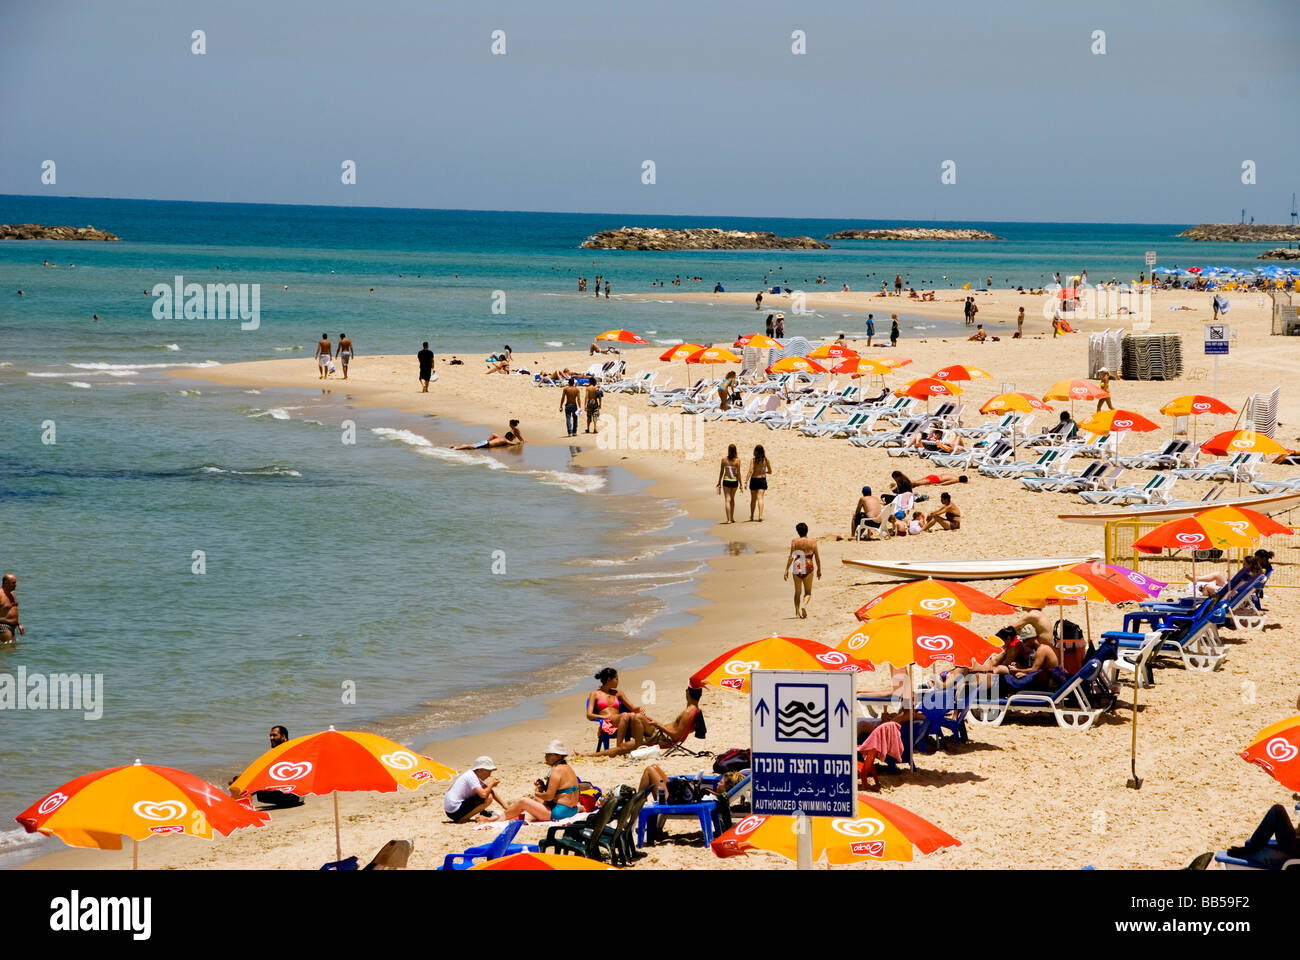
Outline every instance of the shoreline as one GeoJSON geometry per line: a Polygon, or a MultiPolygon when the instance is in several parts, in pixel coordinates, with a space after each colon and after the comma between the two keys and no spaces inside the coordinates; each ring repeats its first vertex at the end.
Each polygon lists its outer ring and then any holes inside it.
{"type": "MultiPolygon", "coordinates": [[[[1280,789],[1236,758],[1235,745],[1294,704],[1294,675],[1300,653],[1274,641],[1300,626],[1293,590],[1270,590],[1270,618],[1284,629],[1230,638],[1232,655],[1221,672],[1210,676],[1163,670],[1160,685],[1142,694],[1140,770],[1151,785],[1139,793],[1126,790],[1130,712],[1126,705],[1082,735],[1031,722],[973,730],[970,746],[922,758],[919,772],[887,785],[890,798],[956,835],[964,845],[915,863],[918,868],[1021,866],[1176,867],[1213,844],[1231,843],[1280,789]],[[1060,842],[1052,849],[1019,849],[1023,819],[1007,815],[1010,795],[1053,819],[1060,842]],[[1184,830],[1170,828],[1185,809],[1213,813],[1215,819],[1184,830]],[[1258,687],[1255,701],[1244,704],[1239,687],[1247,678],[1258,687]],[[1109,826],[1097,831],[1097,810],[1109,826]]],[[[879,482],[892,464],[916,474],[915,461],[895,462],[830,441],[815,441],[749,424],[721,425],[698,464],[677,451],[639,452],[586,448],[573,459],[576,466],[617,463],[652,482],[646,495],[676,501],[693,516],[716,521],[720,512],[712,486],[719,443],[764,443],[778,450],[765,523],[710,527],[727,549],[696,582],[693,623],[664,631],[646,651],[648,665],[627,670],[622,686],[639,704],[657,689],[655,716],[677,709],[685,677],[724,649],[775,632],[835,643],[857,624],[851,612],[879,587],[838,560],[874,548],[832,539],[848,521],[847,491],[865,479],[879,482]],[[823,552],[824,579],[818,581],[809,620],[795,621],[779,569],[796,519],[809,520],[823,552]]],[[[412,357],[380,356],[354,360],[355,382],[328,384],[355,405],[425,412],[500,429],[511,415],[522,418],[529,443],[564,446],[556,391],[537,389],[527,377],[484,378],[481,367],[442,368],[429,396],[414,392],[412,357]]],[[[976,477],[959,493],[971,519],[961,532],[891,541],[890,555],[905,560],[948,554],[990,556],[1035,552],[1027,537],[1007,538],[1013,523],[1062,554],[1098,548],[1099,531],[1053,521],[1063,499],[1051,494],[1024,495],[1017,485],[976,477]]],[[[181,843],[142,845],[143,866],[312,867],[334,857],[326,803],[317,797],[305,809],[277,814],[271,831],[244,831],[205,850],[181,843]]],[[[419,837],[412,867],[434,866],[443,852],[481,841],[483,834],[441,825],[440,786],[411,793],[340,796],[348,851],[368,854],[394,835],[419,837]]],[[[562,692],[542,702],[543,715],[493,731],[438,740],[430,755],[460,770],[473,756],[488,752],[505,771],[502,796],[514,796],[535,775],[542,743],[557,735],[583,751],[593,738],[575,694],[562,692]]],[[[1087,336],[1049,338],[1026,322],[1026,340],[979,346],[948,338],[908,339],[898,348],[914,358],[918,376],[937,365],[974,359],[1036,388],[1078,370],[1087,336]]],[[[1260,368],[1300,373],[1300,358],[1288,360],[1266,336],[1249,340],[1267,321],[1242,298],[1234,300],[1243,341],[1224,373],[1225,396],[1234,398],[1259,384],[1260,368]]],[[[321,388],[310,359],[300,357],[175,372],[174,376],[240,386],[321,388]]],[[[747,743],[748,719],[743,698],[710,689],[704,699],[711,737],[701,745],[716,753],[747,743]]],[[[706,851],[674,844],[652,848],[648,866],[732,868],[779,866],[783,861],[761,856],[716,862],[706,851]]],[[[1117,405],[1149,410],[1157,400],[1195,389],[1181,382],[1117,382],[1117,405]]],[[[125,855],[67,849],[28,866],[109,868],[125,865],[125,855]]],[[[605,786],[638,776],[642,765],[623,760],[579,760],[578,773],[605,786]]],[[[530,353],[515,360],[531,369],[589,365],[584,353],[530,353]]],[[[1154,327],[1196,335],[1208,309],[1154,316],[1154,327]]],[[[629,368],[682,373],[655,361],[658,350],[627,350],[629,368]]],[[[1296,400],[1284,395],[1280,439],[1294,432],[1296,400]]],[[[663,763],[670,773],[698,770],[708,763],[689,759],[663,763]]],[[[965,385],[976,407],[997,380],[965,385]]],[[[1133,451],[1161,445],[1168,433],[1137,437],[1133,451]]],[[[611,394],[605,411],[625,402],[639,412],[645,401],[611,394]]],[[[1161,304],[1199,303],[1205,298],[1187,291],[1161,304]]],[[[1093,617],[1093,628],[1110,630],[1115,614],[1093,617]]],[[[989,633],[993,618],[976,618],[973,628],[989,633]]],[[[1186,496],[1200,495],[1203,486],[1187,483],[1186,496]]]]}

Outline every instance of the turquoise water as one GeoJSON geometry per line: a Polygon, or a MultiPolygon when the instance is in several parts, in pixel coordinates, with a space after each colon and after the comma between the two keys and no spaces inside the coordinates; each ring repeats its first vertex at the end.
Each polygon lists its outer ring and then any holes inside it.
{"type": "MultiPolygon", "coordinates": [[[[598,665],[645,648],[687,599],[693,577],[712,553],[701,524],[641,495],[645,485],[622,470],[575,470],[564,447],[454,456],[444,446],[482,433],[445,420],[342,407],[338,394],[290,391],[249,392],[163,378],[165,371],[242,360],[310,356],[318,333],[347,331],[361,353],[413,352],[427,338],[439,353],[582,346],[600,329],[625,326],[658,341],[727,339],[754,326],[751,307],[619,302],[619,294],[648,293],[653,279],[704,277],[685,289],[755,289],[764,281],[809,288],[817,274],[862,290],[901,271],[914,283],[1032,283],[1086,266],[1092,279],[1136,275],[1144,249],[1161,250],[1161,264],[1204,262],[1250,265],[1256,249],[1172,240],[1180,226],[978,224],[1009,238],[1002,244],[838,244],[829,252],[614,254],[575,249],[592,232],[626,224],[711,225],[821,236],[850,222],[338,209],[0,197],[0,222],[90,223],[128,238],[121,244],[0,243],[0,389],[6,425],[0,452],[0,567],[17,572],[26,639],[0,654],[0,672],[103,674],[103,717],[86,721],[80,711],[0,711],[0,812],[11,817],[47,790],[87,770],[143,758],[220,778],[261,750],[268,725],[284,722],[294,734],[334,725],[376,725],[414,743],[528,696],[566,687],[598,665]],[[188,282],[261,284],[261,327],[246,332],[233,320],[158,320],[144,291],[181,274],[188,282]],[[609,275],[615,300],[576,295],[576,276],[609,275]],[[348,419],[356,421],[355,443],[341,442],[348,419]],[[505,292],[506,313],[491,312],[497,290],[505,292]]],[[[850,318],[830,311],[787,320],[790,333],[831,334],[850,318]]],[[[26,841],[0,827],[0,854],[26,841]]]]}

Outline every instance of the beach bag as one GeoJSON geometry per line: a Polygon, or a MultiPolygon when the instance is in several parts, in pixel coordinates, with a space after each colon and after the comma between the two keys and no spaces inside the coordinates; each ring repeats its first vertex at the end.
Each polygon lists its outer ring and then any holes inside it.
{"type": "Polygon", "coordinates": [[[1062,652],[1062,665],[1065,671],[1071,675],[1078,672],[1085,661],[1087,654],[1083,631],[1075,622],[1065,619],[1054,626],[1054,637],[1062,652]]]}
{"type": "Polygon", "coordinates": [[[598,807],[603,796],[603,791],[592,783],[580,781],[578,785],[578,801],[581,808],[587,812],[591,812],[598,807]]]}
{"type": "Polygon", "coordinates": [[[700,784],[691,779],[681,778],[669,779],[667,786],[667,802],[671,805],[682,805],[702,802],[704,795],[704,791],[700,784]]]}
{"type": "Polygon", "coordinates": [[[713,766],[714,773],[722,774],[741,771],[751,767],[751,751],[746,748],[735,748],[727,751],[716,757],[713,766]]]}

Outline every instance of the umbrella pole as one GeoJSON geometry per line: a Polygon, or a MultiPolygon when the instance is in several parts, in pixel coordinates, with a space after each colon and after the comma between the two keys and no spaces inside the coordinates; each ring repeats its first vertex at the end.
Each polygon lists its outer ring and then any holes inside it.
{"type": "Polygon", "coordinates": [[[797,870],[809,870],[813,869],[812,858],[812,850],[811,821],[801,809],[796,817],[797,849],[797,870]]]}
{"type": "Polygon", "coordinates": [[[909,722],[909,729],[908,733],[911,762],[911,768],[913,772],[917,772],[916,755],[916,747],[914,733],[916,702],[916,689],[912,673],[913,663],[908,664],[908,676],[910,699],[909,722]]]}
{"type": "Polygon", "coordinates": [[[1137,775],[1136,766],[1138,716],[1138,693],[1140,685],[1140,667],[1135,661],[1134,666],[1133,693],[1133,711],[1131,749],[1131,778],[1127,781],[1126,786],[1133,789],[1140,789],[1142,785],[1142,779],[1137,775]]]}
{"type": "Polygon", "coordinates": [[[333,802],[334,820],[336,839],[336,861],[342,861],[341,850],[341,845],[340,824],[337,791],[332,792],[333,802]]]}
{"type": "Polygon", "coordinates": [[[132,869],[133,871],[138,869],[138,840],[133,838],[132,845],[132,869]]]}

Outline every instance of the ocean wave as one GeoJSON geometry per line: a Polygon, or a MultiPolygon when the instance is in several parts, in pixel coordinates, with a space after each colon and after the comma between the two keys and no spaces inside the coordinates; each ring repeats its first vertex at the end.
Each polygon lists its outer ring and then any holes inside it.
{"type": "Polygon", "coordinates": [[[91,389],[91,384],[81,381],[69,381],[69,385],[73,387],[81,388],[86,389],[91,389]]]}
{"type": "Polygon", "coordinates": [[[26,376],[37,378],[66,378],[78,376],[79,374],[63,372],[37,372],[27,371],[26,376]]]}
{"type": "Polygon", "coordinates": [[[544,341],[544,345],[558,348],[563,346],[563,341],[544,341]]]}
{"type": "Polygon", "coordinates": [[[165,349],[169,351],[178,351],[181,349],[179,344],[174,343],[170,343],[161,346],[161,349],[165,349]]]}
{"type": "Polygon", "coordinates": [[[238,476],[255,476],[302,477],[301,471],[277,464],[273,464],[248,470],[240,470],[224,468],[214,464],[205,464],[199,468],[199,472],[210,474],[222,474],[238,476]]]}
{"type": "Polygon", "coordinates": [[[252,419],[269,416],[277,420],[286,421],[291,419],[291,416],[287,410],[283,408],[272,408],[267,410],[255,411],[246,416],[252,419]]]}
{"type": "Polygon", "coordinates": [[[507,465],[489,456],[444,447],[430,446],[426,448],[419,448],[418,453],[445,461],[470,465],[478,465],[485,466],[489,469],[500,470],[508,469],[507,465]]]}
{"type": "Polygon", "coordinates": [[[30,833],[24,829],[20,828],[0,831],[0,852],[10,851],[41,842],[45,837],[40,833],[30,833]]]}
{"type": "Polygon", "coordinates": [[[301,344],[297,346],[285,346],[273,347],[272,350],[276,352],[286,352],[304,349],[301,344]]]}
{"type": "Polygon", "coordinates": [[[243,390],[243,393],[251,395],[260,395],[262,391],[254,389],[243,390]]]}
{"type": "Polygon", "coordinates": [[[194,389],[185,389],[177,391],[178,395],[189,397],[200,396],[201,392],[194,389]]]}
{"type": "Polygon", "coordinates": [[[180,367],[202,369],[220,365],[220,361],[210,360],[199,362],[181,363],[125,364],[116,364],[103,362],[73,363],[67,365],[78,370],[109,372],[117,370],[134,372],[143,369],[159,369],[180,367]]]}
{"type": "MultiPolygon", "coordinates": [[[[688,570],[673,570],[647,571],[637,573],[593,576],[583,578],[592,582],[610,582],[637,581],[684,577],[688,579],[706,571],[708,564],[700,562],[688,570]]],[[[679,579],[673,582],[687,582],[679,579]]]]}
{"type": "Polygon", "coordinates": [[[646,330],[645,332],[650,335],[655,335],[659,331],[655,330],[646,330]]]}
{"type": "Polygon", "coordinates": [[[686,540],[649,547],[635,554],[616,558],[586,557],[576,558],[570,562],[578,565],[591,566],[618,566],[653,558],[678,548],[696,543],[692,538],[686,540]]]}
{"type": "Polygon", "coordinates": [[[683,338],[675,338],[673,339],[655,339],[654,343],[658,345],[670,346],[684,343],[683,338]]]}
{"type": "Polygon", "coordinates": [[[426,448],[433,446],[432,442],[422,436],[407,430],[383,427],[371,428],[371,432],[382,437],[399,441],[405,444],[417,447],[426,448]]]}
{"type": "Polygon", "coordinates": [[[606,485],[605,477],[572,473],[550,470],[528,470],[527,473],[538,478],[540,482],[565,488],[578,493],[593,493],[606,485]]]}

